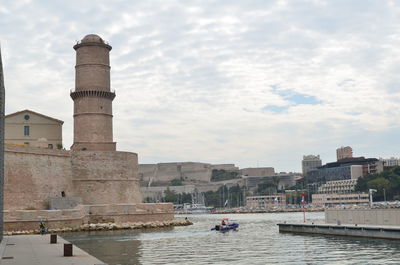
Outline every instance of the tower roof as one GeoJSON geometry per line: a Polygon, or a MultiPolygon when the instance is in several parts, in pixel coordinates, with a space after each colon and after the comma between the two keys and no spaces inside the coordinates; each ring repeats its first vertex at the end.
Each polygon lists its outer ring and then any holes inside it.
{"type": "Polygon", "coordinates": [[[83,46],[101,46],[105,47],[109,50],[113,49],[112,48],[109,44],[104,41],[101,37],[96,34],[88,34],[79,42],[75,45],[73,47],[75,50],[83,46]]]}
{"type": "Polygon", "coordinates": [[[81,41],[81,43],[94,43],[92,42],[99,43],[104,43],[104,41],[101,37],[96,34],[89,34],[85,36],[81,41]]]}

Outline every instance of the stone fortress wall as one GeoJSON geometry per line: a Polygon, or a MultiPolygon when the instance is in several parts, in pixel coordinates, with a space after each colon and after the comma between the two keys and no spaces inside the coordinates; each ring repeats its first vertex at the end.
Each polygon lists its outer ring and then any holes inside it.
{"type": "Polygon", "coordinates": [[[130,203],[141,203],[141,198],[137,174],[137,155],[133,153],[108,151],[68,151],[12,146],[5,146],[5,190],[4,210],[23,210],[32,209],[43,210],[49,208],[50,197],[61,197],[62,191],[68,197],[80,197],[83,204],[130,203]]]}
{"type": "Polygon", "coordinates": [[[240,170],[241,175],[248,176],[260,176],[258,177],[265,176],[271,176],[275,175],[275,171],[273,167],[261,167],[257,168],[244,168],[240,170]]]}
{"type": "Polygon", "coordinates": [[[206,163],[192,162],[176,162],[174,163],[143,164],[139,164],[139,176],[142,183],[147,183],[157,182],[164,183],[169,182],[174,179],[181,179],[185,181],[189,181],[210,182],[212,174],[212,170],[216,169],[220,170],[221,169],[229,171],[238,171],[239,169],[233,164],[228,164],[214,165],[206,163]]]}
{"type": "Polygon", "coordinates": [[[141,203],[141,197],[139,188],[138,169],[138,159],[137,154],[128,152],[110,151],[71,151],[71,167],[73,192],[74,196],[82,198],[82,204],[128,203],[141,203]]]}
{"type": "Polygon", "coordinates": [[[33,209],[37,210],[42,209],[48,209],[49,205],[49,198],[54,197],[60,197],[63,190],[67,195],[73,194],[72,171],[71,172],[70,152],[66,151],[50,149],[30,148],[14,146],[5,146],[5,165],[4,198],[4,210],[24,210],[33,209]]]}
{"type": "Polygon", "coordinates": [[[54,210],[4,210],[5,226],[5,231],[37,230],[39,220],[45,220],[49,228],[78,228],[84,224],[91,223],[117,223],[115,224],[138,222],[159,222],[172,220],[173,214],[173,208],[171,203],[139,203],[135,204],[109,204],[87,205],[80,205],[72,209],[54,210]]]}
{"type": "Polygon", "coordinates": [[[37,228],[38,221],[45,220],[53,227],[77,227],[87,222],[134,222],[163,221],[173,219],[173,208],[171,203],[143,204],[139,188],[137,155],[133,153],[108,151],[71,151],[37,148],[31,148],[16,146],[5,146],[5,173],[4,196],[4,211],[5,231],[28,230],[37,228]],[[77,198],[83,203],[72,209],[51,210],[50,201],[55,198],[62,199],[62,191],[66,195],[64,199],[77,198]]]}

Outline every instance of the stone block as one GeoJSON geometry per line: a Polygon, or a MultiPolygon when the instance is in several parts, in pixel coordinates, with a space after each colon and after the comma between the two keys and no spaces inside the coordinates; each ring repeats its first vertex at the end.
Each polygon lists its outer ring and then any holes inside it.
{"type": "Polygon", "coordinates": [[[50,199],[50,209],[58,210],[67,209],[72,209],[78,206],[82,201],[80,197],[53,197],[51,198],[50,199]]]}

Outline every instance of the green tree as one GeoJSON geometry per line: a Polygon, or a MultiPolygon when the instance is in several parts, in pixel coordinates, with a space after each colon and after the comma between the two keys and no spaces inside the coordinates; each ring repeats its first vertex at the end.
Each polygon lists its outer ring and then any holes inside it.
{"type": "Polygon", "coordinates": [[[239,178],[239,173],[237,172],[231,171],[227,171],[222,169],[218,170],[219,169],[213,169],[212,172],[211,181],[219,181],[228,180],[232,179],[239,178]]]}
{"type": "Polygon", "coordinates": [[[183,185],[182,180],[183,179],[176,178],[171,180],[171,185],[174,186],[181,186],[183,185]]]}
{"type": "Polygon", "coordinates": [[[174,203],[177,202],[178,198],[177,194],[173,191],[170,191],[169,186],[165,192],[165,195],[163,199],[164,199],[165,202],[170,202],[174,203]]]}
{"type": "Polygon", "coordinates": [[[384,199],[384,192],[387,200],[400,199],[400,166],[396,167],[378,174],[371,174],[361,177],[357,180],[357,184],[355,190],[359,192],[368,192],[369,189],[376,189],[377,193],[374,196],[374,200],[379,201],[384,199]]]}

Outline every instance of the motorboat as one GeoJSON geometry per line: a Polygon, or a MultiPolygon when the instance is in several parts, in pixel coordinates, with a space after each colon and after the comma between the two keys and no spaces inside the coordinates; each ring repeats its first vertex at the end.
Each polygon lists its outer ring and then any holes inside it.
{"type": "Polygon", "coordinates": [[[221,224],[219,225],[215,225],[215,227],[210,230],[213,230],[223,232],[232,231],[230,230],[237,231],[239,225],[240,224],[236,223],[228,218],[224,218],[222,219],[221,220],[221,224]]]}

